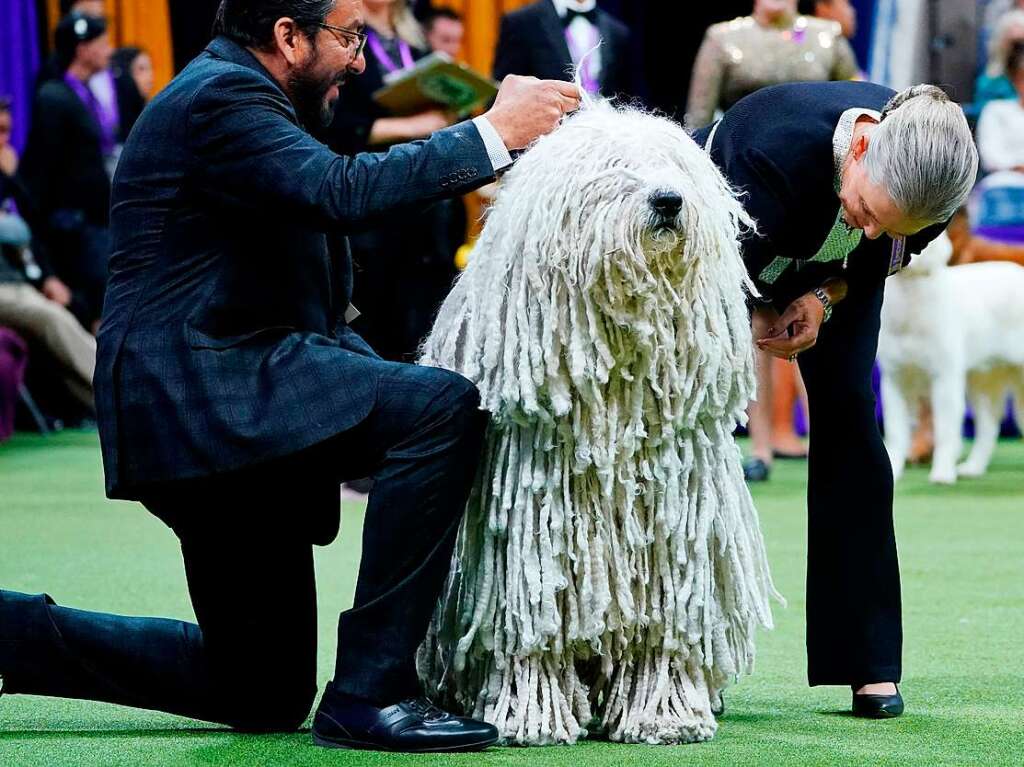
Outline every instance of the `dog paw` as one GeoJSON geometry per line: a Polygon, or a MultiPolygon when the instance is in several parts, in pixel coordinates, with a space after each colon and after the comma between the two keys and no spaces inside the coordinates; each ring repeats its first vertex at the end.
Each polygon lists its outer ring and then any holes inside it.
{"type": "Polygon", "coordinates": [[[952,485],[956,483],[957,478],[957,474],[955,470],[939,469],[933,469],[929,476],[929,481],[934,484],[945,485],[952,485]]]}
{"type": "Polygon", "coordinates": [[[957,473],[959,477],[974,478],[983,476],[986,471],[986,467],[969,461],[961,464],[957,467],[957,473]]]}

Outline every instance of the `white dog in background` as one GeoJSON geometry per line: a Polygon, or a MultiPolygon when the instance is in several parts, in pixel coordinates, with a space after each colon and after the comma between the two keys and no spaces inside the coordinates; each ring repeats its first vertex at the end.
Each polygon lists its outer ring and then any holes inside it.
{"type": "Polygon", "coordinates": [[[979,476],[985,473],[994,450],[1007,395],[1014,395],[1018,425],[1024,424],[1024,267],[1006,262],[987,262],[948,267],[952,246],[944,233],[915,258],[907,269],[887,282],[878,355],[882,371],[882,396],[886,442],[896,478],[902,476],[920,403],[930,402],[933,414],[935,444],[930,481],[950,485],[960,476],[979,476]],[[971,404],[975,422],[975,443],[966,461],[957,466],[962,446],[961,433],[967,399],[971,404]]]}
{"type": "Polygon", "coordinates": [[[524,155],[504,180],[469,265],[445,303],[423,350],[423,362],[459,371],[477,384],[492,419],[449,580],[420,657],[421,674],[434,696],[496,725],[507,741],[523,744],[572,743],[597,727],[619,742],[675,743],[709,739],[717,727],[711,710],[734,677],[753,670],[755,628],[770,626],[772,586],[759,525],[732,434],[753,393],[753,352],[744,290],[749,284],[736,240],[747,216],[706,154],[674,122],[602,103],[588,106],[524,155]]]}

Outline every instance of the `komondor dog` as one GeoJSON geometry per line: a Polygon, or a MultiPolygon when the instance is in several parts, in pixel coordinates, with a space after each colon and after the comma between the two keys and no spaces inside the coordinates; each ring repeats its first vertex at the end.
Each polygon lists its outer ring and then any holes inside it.
{"type": "Polygon", "coordinates": [[[996,445],[1007,394],[1014,394],[1018,424],[1024,425],[1024,266],[1006,262],[987,262],[948,267],[953,246],[944,234],[931,243],[903,272],[888,281],[883,308],[879,348],[886,443],[897,479],[902,475],[910,448],[911,436],[922,400],[932,405],[935,442],[930,481],[941,484],[953,484],[959,476],[979,476],[985,473],[996,445]],[[962,447],[961,433],[966,400],[970,400],[975,422],[975,443],[965,462],[957,466],[962,447]]]}
{"type": "Polygon", "coordinates": [[[739,229],[750,221],[710,159],[674,122],[599,102],[588,106],[527,152],[504,180],[469,265],[447,299],[423,348],[422,362],[459,371],[477,384],[492,419],[446,589],[420,656],[420,672],[433,696],[496,725],[506,741],[522,744],[571,743],[598,729],[619,742],[676,743],[710,739],[717,728],[712,708],[731,679],[753,669],[755,628],[772,624],[768,598],[774,594],[756,512],[745,484],[732,430],[743,417],[754,386],[751,335],[744,292],[749,286],[737,243],[739,229]]]}

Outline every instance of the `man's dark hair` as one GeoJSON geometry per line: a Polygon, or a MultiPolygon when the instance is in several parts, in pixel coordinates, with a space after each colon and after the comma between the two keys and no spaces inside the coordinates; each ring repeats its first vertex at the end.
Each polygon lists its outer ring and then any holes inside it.
{"type": "Polygon", "coordinates": [[[437,8],[431,7],[422,14],[421,23],[425,31],[429,32],[437,20],[442,19],[446,19],[461,23],[463,20],[460,14],[450,8],[444,7],[437,8]]]}
{"type": "Polygon", "coordinates": [[[245,46],[263,49],[272,43],[274,25],[278,19],[285,17],[294,19],[299,29],[313,40],[319,26],[335,5],[335,0],[222,0],[218,9],[214,27],[214,35],[224,35],[245,46]]]}
{"type": "Polygon", "coordinates": [[[798,13],[801,15],[812,16],[816,15],[817,6],[819,2],[828,2],[828,0],[799,0],[798,5],[798,13]]]}

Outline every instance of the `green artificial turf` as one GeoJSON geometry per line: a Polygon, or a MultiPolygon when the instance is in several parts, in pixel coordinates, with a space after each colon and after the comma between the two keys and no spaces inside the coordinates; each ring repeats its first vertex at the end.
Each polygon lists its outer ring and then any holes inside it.
{"type": "MultiPolygon", "coordinates": [[[[412,756],[324,750],[312,746],[308,732],[267,736],[245,735],[158,713],[85,702],[13,696],[0,698],[0,767],[127,765],[531,765],[769,765],[1024,765],[1024,444],[1001,442],[988,477],[947,488],[929,486],[924,468],[911,469],[897,491],[896,512],[904,588],[906,716],[893,721],[863,721],[848,716],[849,690],[806,687],[803,644],[803,585],[805,556],[804,463],[779,462],[772,482],[755,489],[777,585],[790,604],[776,607],[776,630],[760,636],[758,671],[727,693],[728,710],[712,743],[669,748],[596,743],[538,749],[493,749],[480,756],[412,756]]],[[[192,619],[179,557],[172,534],[138,505],[105,501],[97,439],[92,433],[65,433],[49,438],[22,435],[0,448],[0,587],[28,592],[48,591],[59,603],[91,609],[192,619]]],[[[352,598],[363,507],[347,504],[341,540],[316,552],[320,606],[320,676],[324,682],[331,674],[336,615],[352,598]]]]}

